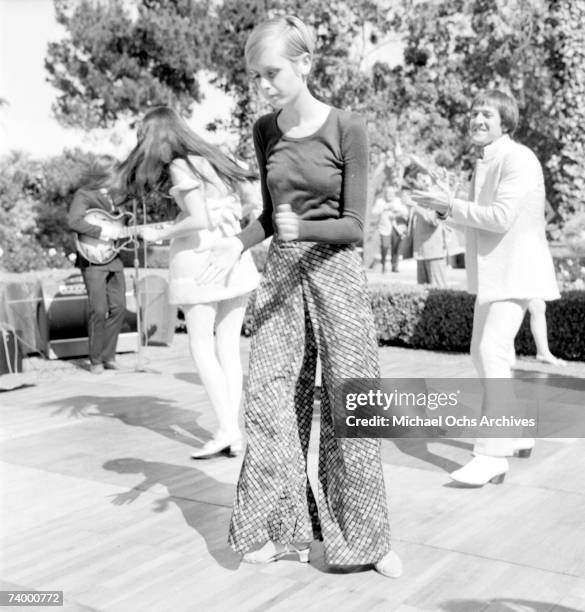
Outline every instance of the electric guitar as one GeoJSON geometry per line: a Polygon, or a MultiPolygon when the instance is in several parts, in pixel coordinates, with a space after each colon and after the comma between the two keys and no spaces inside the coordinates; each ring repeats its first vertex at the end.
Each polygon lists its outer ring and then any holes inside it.
{"type": "Polygon", "coordinates": [[[85,221],[94,225],[107,228],[114,228],[118,230],[120,238],[113,240],[97,238],[82,234],[76,234],[75,239],[77,251],[92,264],[106,264],[113,260],[121,250],[132,248],[128,245],[140,237],[141,230],[146,227],[153,227],[159,229],[172,224],[168,223],[158,223],[139,225],[127,225],[128,220],[133,221],[133,214],[126,212],[113,214],[101,209],[94,208],[87,210],[84,216],[85,221]]]}

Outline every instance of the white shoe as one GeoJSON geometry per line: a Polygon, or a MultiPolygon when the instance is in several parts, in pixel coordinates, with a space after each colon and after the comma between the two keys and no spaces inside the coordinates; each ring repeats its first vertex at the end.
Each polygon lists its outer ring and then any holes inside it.
{"type": "Polygon", "coordinates": [[[307,563],[309,560],[310,545],[306,544],[297,547],[295,544],[283,544],[269,541],[258,550],[244,554],[242,560],[247,563],[254,564],[263,564],[270,563],[291,555],[296,555],[300,563],[307,563]]]}
{"type": "Polygon", "coordinates": [[[241,453],[243,449],[243,443],[240,434],[231,435],[218,433],[201,448],[191,454],[191,458],[196,459],[206,459],[219,454],[225,454],[230,457],[235,457],[241,453]]]}
{"type": "Polygon", "coordinates": [[[379,561],[375,565],[375,570],[379,573],[387,577],[394,578],[398,578],[402,576],[403,572],[403,565],[401,560],[395,552],[391,550],[379,561]]]}
{"type": "Polygon", "coordinates": [[[493,457],[485,455],[476,455],[471,461],[461,468],[450,474],[451,479],[459,483],[471,486],[483,486],[489,482],[496,484],[500,484],[504,481],[505,475],[509,469],[509,465],[507,459],[500,457],[493,457]]]}

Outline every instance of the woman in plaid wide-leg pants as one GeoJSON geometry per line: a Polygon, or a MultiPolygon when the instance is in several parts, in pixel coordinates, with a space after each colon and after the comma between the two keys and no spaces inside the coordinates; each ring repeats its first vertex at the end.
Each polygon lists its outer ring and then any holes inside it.
{"type": "Polygon", "coordinates": [[[364,272],[354,245],[362,239],[367,206],[368,147],[366,126],[360,116],[325,104],[313,96],[306,84],[313,60],[314,36],[308,27],[295,16],[277,16],[256,26],[245,43],[247,70],[261,93],[275,109],[254,122],[253,135],[260,176],[263,206],[261,215],[236,236],[218,241],[210,250],[210,262],[200,282],[213,282],[229,271],[243,251],[274,235],[254,305],[256,330],[252,342],[244,408],[248,443],[236,493],[228,540],[246,563],[268,563],[294,553],[302,562],[309,560],[311,540],[323,539],[327,563],[334,565],[373,564],[376,572],[394,579],[402,574],[402,561],[391,548],[388,515],[378,439],[335,439],[332,409],[335,382],[344,378],[377,378],[379,374],[376,339],[364,272]],[[307,478],[307,457],[312,419],[317,356],[323,368],[317,501],[307,478]]]}
{"type": "Polygon", "coordinates": [[[335,439],[332,414],[334,379],[353,377],[373,378],[379,375],[376,338],[362,264],[353,246],[302,242],[285,242],[275,239],[271,245],[264,277],[258,290],[255,305],[256,332],[253,337],[245,404],[245,415],[248,444],[238,485],[228,541],[236,551],[247,552],[254,544],[269,541],[285,543],[323,539],[327,563],[337,565],[375,563],[390,550],[390,531],[378,439],[335,439]],[[322,380],[318,483],[319,515],[307,476],[307,455],[313,410],[315,371],[318,351],[322,362],[322,380]]]}

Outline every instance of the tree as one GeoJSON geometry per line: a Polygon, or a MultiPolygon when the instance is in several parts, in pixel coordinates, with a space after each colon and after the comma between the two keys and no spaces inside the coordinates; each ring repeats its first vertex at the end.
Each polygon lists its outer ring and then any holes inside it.
{"type": "Polygon", "coordinates": [[[315,30],[318,50],[313,69],[310,85],[316,96],[334,105],[360,112],[367,104],[371,79],[361,68],[364,50],[399,24],[397,3],[386,0],[381,1],[359,0],[352,1],[334,0],[325,4],[317,0],[225,0],[217,9],[216,21],[217,25],[216,42],[212,49],[210,67],[217,75],[216,83],[236,99],[236,109],[228,126],[240,135],[239,154],[248,158],[252,157],[251,136],[251,125],[262,112],[268,112],[269,108],[260,98],[251,85],[246,68],[244,54],[245,41],[256,24],[270,17],[285,14],[295,14],[315,30]]]}
{"type": "MultiPolygon", "coordinates": [[[[296,14],[316,29],[318,50],[310,83],[316,95],[337,106],[351,109],[365,116],[370,126],[371,143],[375,149],[387,152],[391,168],[397,166],[397,151],[414,152],[450,169],[470,168],[471,162],[466,139],[468,103],[477,91],[486,87],[502,87],[518,97],[522,111],[522,119],[518,134],[521,140],[536,150],[543,161],[547,160],[555,139],[549,115],[552,98],[550,91],[550,69],[546,61],[548,33],[545,25],[546,7],[543,0],[513,0],[509,2],[486,0],[447,0],[443,2],[402,0],[398,2],[346,2],[338,0],[327,6],[315,1],[276,0],[261,2],[250,0],[227,0],[218,8],[216,44],[211,53],[211,67],[218,75],[218,82],[238,101],[231,125],[241,134],[241,153],[250,156],[251,123],[265,108],[252,90],[246,77],[243,50],[246,39],[255,23],[269,16],[285,12],[296,14]],[[393,69],[385,62],[377,62],[370,71],[362,68],[364,36],[371,45],[389,35],[402,36],[405,44],[403,64],[393,69]]],[[[397,182],[400,171],[385,177],[397,182]]]]}
{"type": "Polygon", "coordinates": [[[517,137],[542,153],[550,142],[550,121],[544,121],[551,103],[550,89],[550,73],[545,61],[544,7],[540,1],[516,0],[508,2],[448,0],[442,3],[424,2],[416,5],[416,12],[408,19],[404,65],[388,72],[378,68],[379,91],[387,93],[398,132],[407,146],[449,168],[470,167],[470,161],[466,141],[468,104],[475,94],[482,88],[500,88],[510,91],[519,101],[522,115],[517,137]]]}
{"type": "Polygon", "coordinates": [[[0,241],[3,251],[0,257],[0,267],[17,272],[48,267],[64,267],[72,265],[67,256],[75,252],[73,234],[69,231],[66,218],[68,209],[75,192],[80,186],[88,169],[96,160],[96,156],[76,149],[65,151],[58,156],[37,161],[19,153],[13,153],[0,160],[0,241]]]}
{"type": "Polygon", "coordinates": [[[534,150],[544,167],[547,194],[554,208],[566,218],[575,210],[585,208],[585,41],[585,8],[583,3],[566,0],[515,0],[506,2],[487,0],[449,0],[441,3],[425,2],[418,4],[416,13],[408,22],[404,67],[394,70],[388,77],[387,87],[396,92],[394,110],[400,130],[406,140],[425,143],[426,154],[447,167],[470,167],[471,161],[465,143],[467,101],[480,89],[488,87],[502,88],[515,95],[520,107],[520,124],[515,138],[534,150]]]}
{"type": "Polygon", "coordinates": [[[585,213],[585,17],[585,5],[581,2],[574,2],[566,0],[549,0],[550,54],[549,61],[553,68],[551,118],[557,145],[553,149],[547,162],[547,167],[553,189],[554,205],[566,219],[578,211],[585,213]]]}
{"type": "Polygon", "coordinates": [[[130,12],[128,3],[121,0],[83,0],[72,6],[67,2],[56,0],[57,21],[67,29],[69,36],[62,41],[50,43],[45,63],[51,84],[61,91],[54,106],[55,115],[64,124],[87,128],[111,126],[119,117],[141,115],[148,107],[167,104],[188,115],[193,103],[202,99],[197,73],[209,63],[207,54],[211,44],[208,0],[142,0],[137,3],[135,15],[130,12]]]}
{"type": "Polygon", "coordinates": [[[318,50],[310,83],[316,95],[329,103],[361,113],[368,122],[374,160],[373,186],[389,180],[399,182],[404,153],[415,153],[453,171],[467,173],[473,161],[466,139],[468,103],[481,88],[496,87],[510,91],[519,101],[522,119],[516,137],[535,151],[544,166],[548,191],[554,206],[568,210],[581,198],[585,185],[583,178],[584,157],[583,13],[582,3],[546,0],[333,0],[327,4],[314,0],[136,0],[136,14],[129,14],[124,0],[81,0],[72,8],[69,0],[55,0],[59,19],[71,33],[69,39],[51,45],[46,63],[53,83],[62,91],[55,108],[63,122],[85,126],[108,125],[123,115],[137,116],[152,104],[170,104],[186,115],[201,95],[196,74],[201,67],[216,73],[216,82],[237,101],[228,126],[240,135],[239,155],[252,160],[251,124],[267,107],[249,85],[244,58],[245,41],[255,24],[275,14],[295,13],[316,30],[318,50]],[[404,40],[404,62],[395,68],[382,61],[365,70],[363,60],[369,49],[391,35],[404,40]]]}

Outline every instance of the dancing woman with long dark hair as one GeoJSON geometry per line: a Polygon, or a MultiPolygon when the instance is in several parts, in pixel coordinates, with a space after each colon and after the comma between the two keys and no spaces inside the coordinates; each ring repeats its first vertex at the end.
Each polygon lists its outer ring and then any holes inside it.
{"type": "Polygon", "coordinates": [[[139,197],[154,193],[170,193],[181,210],[173,223],[143,229],[143,238],[148,241],[171,240],[170,255],[170,302],[182,306],[188,333],[191,353],[218,420],[218,430],[204,446],[193,454],[192,458],[205,458],[224,451],[233,456],[242,450],[242,441],[238,420],[242,383],[242,369],[239,351],[239,339],[248,294],[257,285],[259,276],[249,253],[242,254],[228,274],[211,284],[201,285],[195,280],[209,262],[209,246],[222,237],[232,236],[239,231],[240,206],[235,190],[238,182],[256,178],[255,174],[194,133],[176,112],[166,107],[158,107],[147,113],[140,125],[137,144],[121,166],[122,183],[130,194],[139,197]]]}

